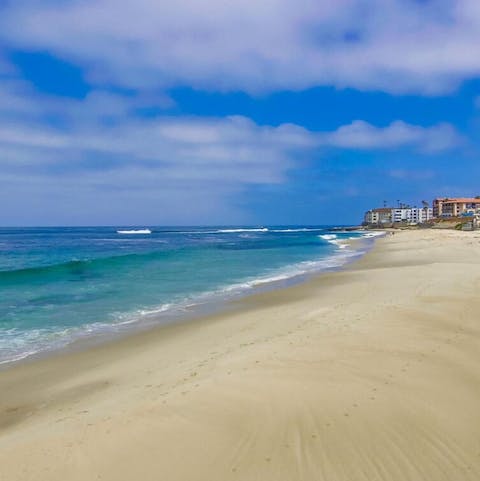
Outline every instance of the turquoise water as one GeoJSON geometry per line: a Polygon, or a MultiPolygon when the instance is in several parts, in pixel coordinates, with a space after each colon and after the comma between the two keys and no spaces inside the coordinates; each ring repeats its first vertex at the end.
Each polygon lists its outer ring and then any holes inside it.
{"type": "Polygon", "coordinates": [[[290,227],[230,228],[150,228],[150,233],[117,233],[131,228],[97,227],[91,228],[0,228],[0,363],[21,359],[36,353],[64,346],[76,339],[116,331],[146,322],[161,323],[199,306],[245,294],[261,286],[340,266],[359,253],[339,244],[339,240],[365,236],[362,232],[333,232],[327,227],[290,227]]]}

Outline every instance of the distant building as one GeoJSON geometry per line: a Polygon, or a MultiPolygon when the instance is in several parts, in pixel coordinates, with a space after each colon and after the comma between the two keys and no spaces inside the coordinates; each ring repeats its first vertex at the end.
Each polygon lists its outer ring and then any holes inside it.
{"type": "Polygon", "coordinates": [[[413,224],[423,223],[427,222],[433,218],[433,209],[429,207],[424,207],[420,208],[414,207],[403,207],[397,208],[386,207],[382,208],[378,208],[370,210],[365,213],[364,220],[365,224],[379,225],[384,224],[406,223],[413,224]]]}
{"type": "Polygon", "coordinates": [[[410,209],[410,218],[409,222],[417,224],[421,223],[425,223],[429,221],[433,218],[433,208],[429,207],[423,207],[421,208],[415,207],[410,209]]]}
{"type": "Polygon", "coordinates": [[[410,214],[411,209],[409,208],[392,208],[391,211],[392,218],[392,222],[397,223],[410,221],[410,214]]]}
{"type": "Polygon", "coordinates": [[[411,207],[405,204],[399,203],[399,207],[389,207],[375,208],[366,212],[364,216],[364,224],[374,226],[395,227],[395,225],[424,224],[433,221],[437,223],[450,218],[457,221],[457,225],[463,225],[464,230],[467,228],[476,229],[480,228],[480,196],[473,198],[448,198],[446,197],[434,199],[432,208],[429,207],[427,202],[422,201],[423,207],[411,207]]]}
{"type": "Polygon", "coordinates": [[[433,202],[433,213],[434,217],[456,217],[467,214],[476,214],[480,213],[480,198],[436,198],[433,202]]]}
{"type": "Polygon", "coordinates": [[[392,222],[392,209],[385,207],[383,208],[377,208],[369,210],[365,213],[364,220],[366,224],[372,224],[376,225],[383,224],[387,224],[392,222]]]}

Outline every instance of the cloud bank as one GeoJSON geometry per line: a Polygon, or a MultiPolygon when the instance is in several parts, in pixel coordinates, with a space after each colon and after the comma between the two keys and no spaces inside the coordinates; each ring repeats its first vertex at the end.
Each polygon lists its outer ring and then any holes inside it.
{"type": "MultiPolygon", "coordinates": [[[[396,122],[382,129],[360,121],[329,132],[314,132],[293,124],[274,126],[259,125],[245,117],[208,118],[194,117],[166,117],[151,119],[133,119],[128,116],[116,117],[116,122],[110,125],[97,121],[105,116],[103,110],[95,116],[93,109],[82,113],[82,106],[74,103],[62,115],[63,121],[59,127],[47,126],[34,120],[38,108],[32,106],[32,118],[15,124],[0,120],[0,202],[4,205],[16,204],[14,210],[3,209],[1,223],[6,224],[44,224],[53,218],[57,224],[89,224],[93,223],[130,224],[154,223],[163,224],[207,224],[248,222],[241,201],[251,187],[287,183],[290,172],[319,160],[331,149],[374,150],[396,147],[414,151],[436,152],[456,147],[459,137],[451,126],[439,125],[426,128],[396,122]]],[[[120,101],[109,98],[107,112],[128,109],[120,101]]],[[[20,116],[26,115],[21,104],[20,116]]]]}
{"type": "MultiPolygon", "coordinates": [[[[443,124],[421,127],[397,121],[381,128],[359,120],[332,131],[312,131],[295,124],[261,125],[244,116],[231,116],[222,118],[177,116],[138,117],[131,113],[143,103],[142,99],[98,91],[91,92],[83,101],[72,99],[59,101],[56,97],[34,95],[28,86],[20,83],[4,83],[0,89],[0,202],[7,206],[14,199],[22,204],[23,223],[38,223],[47,214],[64,224],[92,222],[92,215],[112,223],[141,223],[153,219],[165,224],[178,222],[180,216],[184,223],[215,223],[226,218],[239,222],[245,219],[238,195],[257,185],[276,185],[288,182],[289,172],[320,160],[332,149],[363,150],[367,151],[400,148],[413,152],[436,153],[457,147],[463,140],[451,125],[443,124]]],[[[11,223],[8,211],[4,211],[2,223],[11,223]]]]}
{"type": "Polygon", "coordinates": [[[91,85],[114,85],[137,89],[160,88],[182,85],[209,90],[242,90],[256,93],[287,89],[299,90],[320,85],[332,85],[339,88],[376,89],[397,93],[414,92],[428,94],[451,91],[464,80],[480,75],[480,59],[474,46],[480,44],[480,3],[476,0],[429,1],[407,0],[343,0],[334,2],[325,0],[270,0],[262,2],[251,0],[180,0],[173,2],[142,0],[83,0],[38,2],[34,0],[8,2],[0,11],[0,38],[19,49],[45,51],[82,66],[91,85]]]}
{"type": "MultiPolygon", "coordinates": [[[[296,124],[264,125],[242,116],[212,117],[174,115],[168,89],[184,86],[209,91],[243,91],[255,96],[285,90],[301,90],[319,86],[429,95],[451,92],[463,81],[480,76],[480,57],[472,46],[480,45],[480,4],[474,0],[434,1],[404,0],[297,0],[269,0],[262,2],[250,0],[179,0],[175,2],[144,0],[28,0],[0,3],[0,199],[5,206],[14,200],[18,209],[3,212],[0,223],[44,223],[47,218],[66,224],[97,222],[128,222],[191,223],[242,222],[250,190],[263,186],[277,186],[288,183],[292,171],[318,162],[332,151],[390,152],[400,150],[408,154],[435,155],[460,146],[466,141],[452,125],[444,122],[419,125],[398,120],[378,125],[359,119],[329,131],[313,131],[296,124]],[[48,54],[76,67],[87,84],[85,98],[50,96],[22,76],[21,68],[12,61],[12,52],[48,54]]],[[[397,169],[391,178],[402,178],[397,169]]]]}

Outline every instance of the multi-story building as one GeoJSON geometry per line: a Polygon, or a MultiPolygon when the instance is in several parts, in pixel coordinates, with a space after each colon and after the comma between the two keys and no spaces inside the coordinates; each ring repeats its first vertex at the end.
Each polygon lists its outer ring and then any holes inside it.
{"type": "Polygon", "coordinates": [[[402,207],[400,208],[394,208],[391,210],[392,214],[392,222],[397,223],[406,222],[410,222],[411,213],[411,209],[409,208],[402,207]]]}
{"type": "Polygon", "coordinates": [[[364,218],[365,223],[375,225],[391,223],[392,221],[392,209],[385,207],[383,208],[378,208],[372,209],[366,212],[364,218]]]}
{"type": "Polygon", "coordinates": [[[415,224],[427,222],[433,218],[433,209],[429,207],[424,207],[420,208],[414,207],[408,207],[394,208],[386,207],[384,208],[373,209],[365,213],[364,220],[366,224],[375,224],[373,225],[392,223],[413,223],[415,224]]]}
{"type": "Polygon", "coordinates": [[[473,228],[480,228],[480,196],[473,198],[436,198],[433,202],[433,208],[428,207],[428,203],[422,201],[424,207],[410,207],[401,203],[399,207],[387,207],[371,209],[365,213],[364,220],[364,224],[370,225],[407,224],[424,224],[435,218],[466,217],[465,221],[471,222],[473,228]]]}
{"type": "Polygon", "coordinates": [[[400,208],[392,208],[392,223],[425,223],[433,218],[433,209],[429,207],[424,207],[420,208],[416,207],[404,207],[400,208]]]}
{"type": "Polygon", "coordinates": [[[475,213],[480,211],[480,198],[436,198],[433,202],[433,213],[434,217],[455,217],[463,215],[466,213],[475,213]]]}
{"type": "Polygon", "coordinates": [[[429,221],[433,218],[433,209],[430,207],[426,207],[418,208],[420,207],[415,207],[410,209],[410,217],[409,222],[417,224],[421,223],[425,223],[429,221]]]}

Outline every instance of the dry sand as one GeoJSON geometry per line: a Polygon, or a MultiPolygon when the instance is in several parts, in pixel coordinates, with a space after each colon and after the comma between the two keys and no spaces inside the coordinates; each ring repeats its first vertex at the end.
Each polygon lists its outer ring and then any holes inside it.
{"type": "Polygon", "coordinates": [[[344,271],[325,275],[302,285],[244,299],[233,312],[139,334],[102,346],[17,366],[0,373],[0,477],[1,481],[32,480],[191,481],[373,480],[479,481],[480,473],[480,233],[425,231],[407,231],[379,240],[374,250],[344,271]]]}

